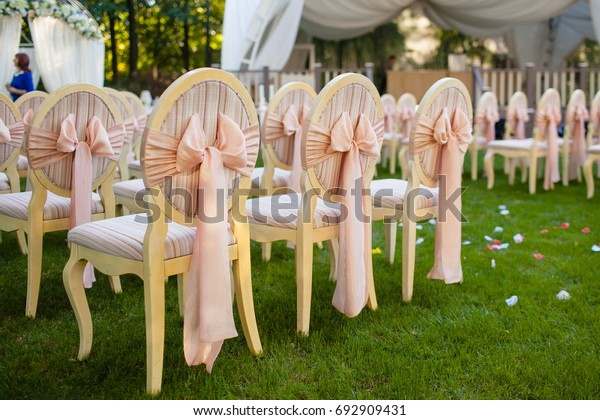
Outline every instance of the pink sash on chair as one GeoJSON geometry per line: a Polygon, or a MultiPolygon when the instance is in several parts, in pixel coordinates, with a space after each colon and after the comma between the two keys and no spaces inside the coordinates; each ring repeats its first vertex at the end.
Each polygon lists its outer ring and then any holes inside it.
{"type": "Polygon", "coordinates": [[[3,143],[14,148],[20,148],[23,141],[24,135],[24,126],[23,121],[18,121],[13,124],[6,126],[4,122],[0,118],[0,143],[3,143]]]}
{"type": "Polygon", "coordinates": [[[393,133],[394,118],[396,113],[396,109],[395,105],[390,104],[386,104],[383,109],[384,115],[384,133],[389,134],[393,133]]]}
{"type": "Polygon", "coordinates": [[[549,105],[545,109],[538,112],[536,119],[536,125],[540,135],[544,136],[547,132],[546,140],[547,138],[546,162],[545,166],[544,189],[549,190],[552,186],[552,184],[560,181],[559,164],[559,156],[558,139],[557,126],[561,119],[561,112],[559,108],[553,105],[549,105]]]}
{"type": "Polygon", "coordinates": [[[477,111],[475,116],[476,124],[484,127],[484,135],[486,139],[487,143],[495,140],[495,124],[499,119],[499,115],[496,109],[489,107],[481,110],[477,111]]]}
{"type": "Polygon", "coordinates": [[[301,148],[302,128],[304,121],[309,111],[308,107],[304,106],[300,109],[300,114],[297,113],[295,104],[293,104],[288,107],[283,116],[281,116],[271,112],[267,113],[264,139],[265,143],[273,142],[286,136],[294,142],[292,168],[288,187],[296,192],[300,193],[300,178],[302,169],[301,162],[301,148]]]}
{"type": "Polygon", "coordinates": [[[515,139],[526,139],[525,128],[525,123],[529,121],[529,117],[527,109],[523,108],[513,108],[507,112],[506,122],[510,124],[514,127],[514,135],[513,135],[515,139]]]}
{"type": "Polygon", "coordinates": [[[449,211],[452,206],[460,212],[463,207],[460,194],[455,201],[449,203],[449,198],[457,191],[461,189],[461,183],[463,159],[469,145],[472,141],[472,128],[468,117],[461,109],[457,109],[451,119],[448,113],[448,109],[444,108],[440,115],[435,121],[423,115],[417,128],[414,140],[414,153],[420,153],[434,147],[441,146],[438,175],[440,179],[440,193],[438,215],[438,222],[436,226],[435,257],[435,263],[427,277],[431,279],[444,279],[446,284],[462,282],[461,251],[461,214],[453,214],[449,211]],[[441,185],[445,178],[446,185],[441,185]]]}
{"type": "Polygon", "coordinates": [[[566,122],[571,125],[572,128],[571,137],[573,141],[569,167],[569,179],[572,180],[577,178],[579,172],[579,168],[584,165],[586,158],[586,143],[584,122],[589,119],[589,114],[587,108],[583,105],[576,105],[576,106],[568,108],[565,118],[566,122]]]}
{"type": "Polygon", "coordinates": [[[353,125],[349,113],[345,111],[330,129],[315,122],[310,123],[310,130],[307,134],[307,149],[312,149],[311,158],[307,157],[307,166],[311,167],[339,153],[343,153],[340,176],[339,187],[342,191],[343,219],[340,224],[340,247],[337,268],[338,277],[333,299],[333,306],[348,317],[356,317],[366,304],[368,296],[368,280],[372,273],[371,236],[371,220],[360,220],[370,213],[368,197],[363,195],[364,182],[360,157],[361,153],[374,158],[378,158],[380,145],[383,138],[383,118],[373,127],[370,121],[364,114],[360,114],[355,128],[353,125]],[[357,180],[361,188],[356,188],[357,180]],[[323,149],[320,153],[314,150],[323,149]],[[360,208],[360,215],[356,214],[360,208]]]}
{"type": "MultiPolygon", "coordinates": [[[[75,114],[70,114],[62,121],[59,133],[40,127],[31,127],[29,137],[29,145],[28,152],[31,169],[40,169],[45,168],[74,153],[71,175],[70,229],[85,223],[92,222],[92,198],[93,172],[92,157],[107,158],[114,161],[118,160],[125,136],[123,124],[114,125],[107,130],[98,118],[93,116],[87,125],[85,141],[79,141],[75,125],[75,114]]],[[[93,267],[88,262],[84,275],[84,286],[90,288],[94,279],[93,267]]]]}
{"type": "Polygon", "coordinates": [[[258,125],[254,125],[243,130],[227,116],[218,113],[216,143],[209,147],[199,114],[193,114],[180,140],[160,131],[149,130],[143,164],[147,185],[152,186],[162,183],[164,178],[192,170],[200,164],[198,187],[199,196],[196,224],[196,233],[189,272],[184,319],[184,349],[187,365],[205,364],[209,374],[225,339],[237,337],[233,316],[228,244],[227,201],[228,187],[223,167],[227,167],[245,176],[250,176],[258,151],[259,136],[258,125]]]}
{"type": "Polygon", "coordinates": [[[415,110],[411,107],[401,107],[398,111],[396,116],[398,123],[402,128],[402,132],[401,133],[403,137],[407,139],[410,135],[410,133],[412,126],[412,120],[415,114],[415,110]]]}

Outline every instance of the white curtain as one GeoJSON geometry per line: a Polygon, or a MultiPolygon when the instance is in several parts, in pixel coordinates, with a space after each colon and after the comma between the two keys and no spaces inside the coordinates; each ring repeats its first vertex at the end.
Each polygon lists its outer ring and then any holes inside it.
{"type": "Polygon", "coordinates": [[[4,86],[11,81],[16,69],[15,69],[13,61],[15,55],[18,51],[21,33],[21,15],[16,15],[14,16],[0,16],[0,87],[0,91],[5,95],[9,95],[4,86]]]}
{"type": "Polygon", "coordinates": [[[67,83],[84,82],[102,86],[104,81],[104,44],[100,41],[85,38],[63,21],[50,17],[38,17],[30,20],[30,26],[32,37],[35,47],[35,53],[38,66],[45,89],[51,92],[67,83]]]}

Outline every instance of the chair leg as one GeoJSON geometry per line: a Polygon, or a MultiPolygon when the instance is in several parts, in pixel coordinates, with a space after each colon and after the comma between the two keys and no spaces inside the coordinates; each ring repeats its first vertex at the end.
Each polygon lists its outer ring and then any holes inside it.
{"type": "Polygon", "coordinates": [[[326,242],[329,251],[330,257],[330,272],[329,279],[336,282],[337,276],[337,261],[339,257],[339,243],[338,238],[334,238],[326,242]]]}
{"type": "Polygon", "coordinates": [[[568,186],[569,184],[569,168],[570,164],[569,159],[569,153],[563,150],[562,153],[563,168],[562,169],[562,180],[563,186],[568,186]]]}
{"type": "Polygon", "coordinates": [[[37,309],[41,279],[42,254],[43,244],[43,234],[41,231],[41,224],[33,223],[32,222],[28,237],[28,277],[27,288],[26,311],[26,317],[35,318],[37,309]]]}
{"type": "Polygon", "coordinates": [[[403,239],[402,276],[402,297],[404,302],[409,302],[412,300],[414,281],[415,254],[416,248],[416,222],[412,221],[407,217],[403,217],[403,239]]]}
{"type": "Polygon", "coordinates": [[[478,177],[478,172],[477,174],[478,168],[478,164],[477,159],[478,155],[478,151],[473,145],[471,148],[471,179],[475,181],[476,181],[478,177]]]}
{"type": "Polygon", "coordinates": [[[594,196],[594,187],[593,168],[594,160],[588,157],[584,165],[584,173],[587,189],[587,198],[590,199],[594,196]]]}
{"type": "Polygon", "coordinates": [[[238,232],[238,244],[246,244],[238,248],[238,259],[233,261],[233,272],[236,300],[239,314],[247,344],[251,354],[256,356],[262,354],[262,347],[257,326],[252,289],[249,234],[245,242],[240,232],[238,232]]]}
{"type": "Polygon", "coordinates": [[[537,175],[538,169],[537,171],[538,158],[532,158],[531,160],[530,158],[529,175],[529,193],[531,194],[535,194],[537,181],[537,175]]]}
{"type": "Polygon", "coordinates": [[[525,183],[527,179],[527,159],[525,158],[521,158],[523,159],[520,159],[521,181],[523,183],[525,183]]]}
{"type": "Polygon", "coordinates": [[[182,319],[184,317],[185,309],[185,298],[186,294],[187,284],[189,273],[185,272],[186,273],[181,273],[177,275],[178,299],[179,312],[182,319]]]}
{"type": "Polygon", "coordinates": [[[109,276],[109,281],[112,291],[116,294],[121,294],[122,292],[122,288],[119,276],[109,276]]]}
{"type": "Polygon", "coordinates": [[[488,151],[485,156],[484,160],[484,164],[486,172],[488,179],[488,183],[487,187],[488,189],[492,189],[494,185],[494,175],[495,177],[493,165],[494,165],[494,155],[493,151],[489,150],[488,151]]]}
{"type": "Polygon", "coordinates": [[[297,332],[306,336],[309,334],[312,287],[313,244],[312,235],[300,235],[296,243],[296,250],[295,254],[296,262],[297,309],[297,332]]]}
{"type": "Polygon", "coordinates": [[[396,239],[397,229],[397,220],[393,219],[385,222],[384,226],[385,230],[386,246],[386,258],[390,264],[393,264],[395,256],[396,239]]]}
{"type": "Polygon", "coordinates": [[[389,147],[389,154],[390,170],[390,174],[395,174],[396,170],[396,144],[397,140],[393,139],[391,144],[389,147]]]}
{"type": "Polygon", "coordinates": [[[76,245],[74,245],[71,251],[71,255],[63,271],[63,282],[66,292],[75,314],[77,321],[79,330],[80,340],[78,360],[83,360],[87,358],[91,351],[93,336],[93,329],[91,315],[84,288],[83,281],[83,274],[87,261],[78,259],[76,245]]]}
{"type": "Polygon", "coordinates": [[[157,394],[161,389],[164,352],[165,320],[165,284],[163,276],[158,274],[159,270],[149,270],[148,275],[144,279],[145,320],[146,332],[146,356],[147,378],[146,389],[149,394],[157,394]]]}
{"type": "Polygon", "coordinates": [[[508,160],[508,167],[509,165],[508,174],[508,184],[512,186],[514,183],[516,172],[516,159],[509,159],[505,158],[505,164],[508,160]]]}
{"type": "Polygon", "coordinates": [[[401,146],[399,151],[398,154],[398,160],[401,170],[401,179],[405,179],[404,180],[408,179],[407,172],[407,165],[408,167],[407,160],[407,147],[405,146],[401,146]]]}
{"type": "Polygon", "coordinates": [[[22,230],[18,230],[17,233],[17,239],[22,255],[26,255],[28,251],[27,248],[27,243],[25,235],[25,232],[22,230]]]}
{"type": "Polygon", "coordinates": [[[270,261],[271,255],[271,247],[273,245],[269,242],[267,242],[262,244],[262,260],[265,261],[270,261]]]}
{"type": "Polygon", "coordinates": [[[504,161],[504,172],[507,176],[510,172],[511,166],[513,166],[514,165],[513,161],[515,160],[513,159],[506,158],[504,161]]]}

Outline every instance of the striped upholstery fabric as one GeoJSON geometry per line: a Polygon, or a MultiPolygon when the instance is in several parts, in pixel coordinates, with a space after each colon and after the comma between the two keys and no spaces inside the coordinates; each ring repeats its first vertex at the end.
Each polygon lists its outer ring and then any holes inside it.
{"type": "MultiPolygon", "coordinates": [[[[287,186],[289,182],[290,172],[276,167],[274,171],[272,185],[275,189],[287,186]]],[[[253,170],[251,175],[252,183],[252,188],[259,188],[262,177],[264,171],[264,167],[258,167],[253,170]]]]}
{"type": "Polygon", "coordinates": [[[145,187],[143,179],[133,179],[128,181],[118,182],[113,184],[113,189],[115,196],[118,196],[130,198],[135,198],[139,191],[144,191],[145,187]]]}
{"type": "Polygon", "coordinates": [[[600,144],[590,146],[587,150],[587,153],[596,154],[600,154],[600,144]]]}
{"type": "MultiPolygon", "coordinates": [[[[30,92],[20,97],[16,103],[22,116],[24,116],[28,110],[32,110],[35,113],[44,100],[48,97],[48,93],[37,91],[33,91],[35,92],[30,92]]],[[[27,144],[28,136],[26,135],[23,140],[22,146],[22,150],[27,150],[27,144]]]]}
{"type": "MultiPolygon", "coordinates": [[[[0,195],[0,214],[22,220],[27,220],[28,216],[28,208],[32,193],[31,191],[17,193],[0,195]]],[[[44,220],[52,220],[70,217],[70,198],[57,195],[49,191],[47,192],[47,200],[44,206],[44,220]]],[[[104,209],[99,195],[93,192],[92,197],[92,214],[102,213],[104,209]]]]}
{"type": "MultiPolygon", "coordinates": [[[[408,182],[404,180],[394,179],[384,179],[380,180],[373,180],[370,187],[374,207],[394,208],[399,210],[403,208],[408,182]]],[[[428,188],[421,185],[421,188],[431,193],[431,196],[419,195],[416,198],[416,203],[417,209],[421,209],[430,207],[434,207],[438,205],[439,192],[438,188],[428,188]]]]}
{"type": "Polygon", "coordinates": [[[8,178],[6,174],[2,172],[0,172],[0,191],[10,191],[10,185],[8,181],[8,178]]]}
{"type": "MultiPolygon", "coordinates": [[[[0,101],[0,118],[7,127],[9,127],[17,122],[17,120],[10,107],[0,101]]],[[[12,155],[15,150],[15,147],[4,143],[0,143],[0,165],[4,163],[12,155]]]]}
{"type": "MultiPolygon", "coordinates": [[[[249,223],[262,224],[292,229],[296,229],[297,221],[298,208],[300,201],[300,194],[281,194],[283,195],[267,196],[247,200],[246,205],[246,209],[249,223]]],[[[317,198],[317,202],[314,217],[314,227],[319,228],[339,224],[341,212],[339,203],[334,203],[324,202],[321,198],[317,198]]]]}
{"type": "Polygon", "coordinates": [[[17,170],[20,171],[27,170],[29,166],[27,157],[22,155],[20,155],[18,159],[17,166],[17,170]]]}
{"type": "MultiPolygon", "coordinates": [[[[143,261],[143,243],[147,227],[147,216],[142,214],[106,219],[81,225],[71,230],[68,235],[69,241],[93,250],[116,256],[138,261],[143,261]]],[[[164,259],[169,259],[191,255],[195,236],[195,228],[188,227],[171,222],[168,226],[168,232],[165,239],[164,252],[164,259]]],[[[228,233],[228,245],[235,244],[235,238],[229,228],[228,233]]]]}
{"type": "Polygon", "coordinates": [[[131,170],[137,171],[141,171],[142,169],[140,160],[132,160],[132,161],[128,163],[128,168],[131,170]]]}

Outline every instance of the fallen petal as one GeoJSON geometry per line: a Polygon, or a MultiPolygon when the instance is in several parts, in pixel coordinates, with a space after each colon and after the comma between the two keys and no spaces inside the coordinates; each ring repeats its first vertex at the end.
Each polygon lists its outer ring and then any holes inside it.
{"type": "Polygon", "coordinates": [[[374,249],[372,249],[372,255],[381,254],[382,252],[380,248],[378,247],[374,249]]]}
{"type": "Polygon", "coordinates": [[[495,233],[499,233],[503,232],[503,227],[497,226],[496,226],[493,232],[495,233]]]}
{"type": "Polygon", "coordinates": [[[486,244],[487,248],[492,251],[495,249],[494,245],[488,244],[486,244]]]}
{"type": "Polygon", "coordinates": [[[588,227],[583,228],[581,231],[583,232],[581,233],[589,234],[591,231],[592,230],[588,227]]]}
{"type": "Polygon", "coordinates": [[[555,296],[560,300],[567,300],[571,298],[571,296],[567,291],[563,290],[562,290],[555,296]]]}
{"type": "Polygon", "coordinates": [[[570,224],[567,222],[565,222],[561,224],[561,228],[566,229],[570,227],[570,224]]]}
{"type": "Polygon", "coordinates": [[[416,226],[416,230],[422,230],[423,228],[423,226],[418,224],[416,226]]]}
{"type": "Polygon", "coordinates": [[[462,245],[470,245],[472,242],[468,240],[466,240],[462,242],[462,245]]]}
{"type": "Polygon", "coordinates": [[[492,259],[491,262],[491,267],[494,268],[496,267],[496,264],[495,259],[492,259]]]}
{"type": "Polygon", "coordinates": [[[538,260],[542,260],[544,257],[543,255],[539,253],[534,253],[536,254],[532,254],[534,255],[532,256],[538,260]]]}
{"type": "Polygon", "coordinates": [[[437,223],[436,219],[431,219],[427,222],[432,225],[436,225],[437,223]]]}
{"type": "Polygon", "coordinates": [[[420,237],[421,238],[417,238],[415,242],[417,246],[418,245],[419,245],[423,243],[424,242],[424,238],[420,237]]]}
{"type": "Polygon", "coordinates": [[[544,229],[540,231],[540,234],[545,234],[549,233],[549,230],[548,229],[544,229]]]}
{"type": "Polygon", "coordinates": [[[600,246],[599,246],[596,244],[592,246],[592,251],[596,252],[600,252],[600,246]]]}
{"type": "Polygon", "coordinates": [[[492,241],[494,245],[499,245],[502,243],[498,240],[496,239],[492,239],[494,240],[492,241]]]}
{"type": "Polygon", "coordinates": [[[502,210],[500,212],[501,215],[506,215],[510,214],[510,211],[506,209],[502,210]]]}
{"type": "Polygon", "coordinates": [[[509,298],[505,300],[505,301],[509,307],[513,307],[518,301],[518,297],[515,295],[514,295],[509,298]]]}
{"type": "Polygon", "coordinates": [[[519,244],[523,242],[524,236],[520,234],[517,234],[513,236],[513,239],[515,243],[519,244]]]}
{"type": "Polygon", "coordinates": [[[508,207],[505,205],[499,205],[498,208],[500,210],[504,210],[508,207]]]}
{"type": "Polygon", "coordinates": [[[498,248],[499,249],[505,249],[509,247],[509,243],[503,243],[499,245],[498,248]]]}
{"type": "Polygon", "coordinates": [[[489,237],[491,236],[486,235],[485,234],[484,239],[488,241],[493,241],[493,238],[489,237]]]}

